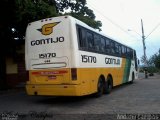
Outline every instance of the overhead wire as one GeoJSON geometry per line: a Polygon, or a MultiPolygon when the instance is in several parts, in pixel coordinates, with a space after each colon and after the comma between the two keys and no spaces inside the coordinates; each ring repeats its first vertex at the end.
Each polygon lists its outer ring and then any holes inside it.
{"type": "Polygon", "coordinates": [[[145,37],[145,41],[156,29],[160,26],[160,22],[159,24],[155,26],[151,32],[145,37]]]}
{"type": "Polygon", "coordinates": [[[124,29],[118,24],[116,23],[112,20],[106,16],[101,12],[95,8],[95,7],[92,3],[88,1],[90,3],[88,5],[93,9],[96,11],[106,19],[115,26],[128,35],[133,38],[137,40],[138,39],[134,36],[128,33],[128,31],[124,29]]]}
{"type": "MultiPolygon", "coordinates": [[[[136,37],[128,33],[127,30],[123,29],[120,25],[116,23],[112,20],[103,14],[103,13],[96,9],[96,8],[90,1],[86,1],[90,4],[87,4],[93,9],[96,11],[106,19],[115,26],[128,35],[133,38],[137,40],[138,40],[136,37]]],[[[160,23],[155,27],[154,28],[145,38],[145,40],[157,29],[160,25],[160,23]]],[[[149,48],[151,47],[149,46],[148,46],[149,48]]]]}
{"type": "MultiPolygon", "coordinates": [[[[157,29],[160,25],[160,23],[156,25],[152,30],[145,38],[145,40],[157,29]]],[[[155,50],[156,46],[153,44],[147,44],[149,45],[147,46],[148,48],[153,50],[154,47],[155,50]],[[153,46],[151,47],[150,45],[151,45],[153,46]]]]}

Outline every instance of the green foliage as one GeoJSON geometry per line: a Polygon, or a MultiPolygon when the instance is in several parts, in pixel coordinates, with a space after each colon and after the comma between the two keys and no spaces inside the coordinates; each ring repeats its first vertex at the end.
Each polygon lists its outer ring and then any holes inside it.
{"type": "MultiPolygon", "coordinates": [[[[159,69],[153,66],[151,66],[147,67],[148,74],[149,73],[155,73],[159,72],[159,69]]],[[[144,72],[146,67],[140,67],[139,72],[144,72]]]]}
{"type": "Polygon", "coordinates": [[[160,69],[160,48],[159,51],[157,53],[152,56],[151,57],[149,60],[149,62],[150,64],[155,66],[156,68],[160,69]]]}
{"type": "Polygon", "coordinates": [[[160,70],[159,69],[153,66],[151,66],[147,68],[148,72],[151,73],[156,73],[160,70]]]}
{"type": "Polygon", "coordinates": [[[101,21],[98,21],[94,20],[87,16],[82,15],[84,14],[79,13],[79,14],[71,12],[72,13],[67,13],[67,14],[72,16],[82,21],[91,27],[96,28],[94,29],[99,29],[100,32],[101,30],[99,26],[103,26],[102,25],[101,21]]]}
{"type": "Polygon", "coordinates": [[[15,0],[15,7],[14,24],[15,25],[17,30],[21,31],[22,35],[23,33],[24,35],[27,24],[33,21],[34,21],[50,17],[54,17],[60,15],[68,14],[84,22],[93,28],[101,30],[100,28],[102,25],[103,24],[99,21],[96,21],[95,18],[93,11],[86,6],[86,0],[15,0]],[[70,12],[66,13],[63,12],[66,10],[70,8],[70,12]]]}
{"type": "Polygon", "coordinates": [[[50,17],[57,16],[56,9],[54,6],[49,4],[47,0],[15,0],[15,23],[17,23],[17,25],[24,26],[25,26],[30,22],[45,18],[50,17]]]}
{"type": "MultiPolygon", "coordinates": [[[[155,73],[160,72],[160,48],[159,51],[153,55],[148,59],[147,59],[146,63],[147,61],[147,66],[140,68],[140,72],[144,72],[144,68],[147,67],[148,74],[149,73],[155,73]]],[[[146,62],[144,62],[145,60],[144,56],[143,55],[141,58],[141,62],[144,63],[146,62]]]]}
{"type": "Polygon", "coordinates": [[[95,15],[93,11],[94,10],[89,9],[86,5],[87,4],[86,0],[54,0],[56,1],[57,11],[59,11],[59,13],[64,14],[70,15],[82,21],[88,25],[96,29],[102,30],[100,28],[102,25],[101,21],[96,21],[95,19],[95,15]],[[67,9],[68,9],[72,10],[66,13],[63,12],[67,9]]]}
{"type": "Polygon", "coordinates": [[[151,65],[149,60],[147,59],[148,58],[143,55],[141,58],[141,62],[145,65],[147,64],[148,66],[151,65]]]}

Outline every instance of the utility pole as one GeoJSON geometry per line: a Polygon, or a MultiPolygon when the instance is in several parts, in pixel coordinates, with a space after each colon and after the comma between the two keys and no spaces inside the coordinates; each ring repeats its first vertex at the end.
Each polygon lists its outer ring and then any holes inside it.
{"type": "Polygon", "coordinates": [[[141,20],[141,24],[142,32],[142,36],[143,48],[144,54],[144,58],[145,72],[145,78],[148,78],[147,71],[147,60],[146,51],[145,38],[144,34],[143,23],[142,18],[141,20]]]}

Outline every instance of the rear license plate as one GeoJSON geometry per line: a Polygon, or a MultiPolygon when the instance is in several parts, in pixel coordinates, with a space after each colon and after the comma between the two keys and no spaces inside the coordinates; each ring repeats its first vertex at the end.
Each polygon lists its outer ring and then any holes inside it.
{"type": "Polygon", "coordinates": [[[51,75],[47,77],[49,78],[47,79],[54,80],[57,78],[57,77],[53,75],[51,75]]]}

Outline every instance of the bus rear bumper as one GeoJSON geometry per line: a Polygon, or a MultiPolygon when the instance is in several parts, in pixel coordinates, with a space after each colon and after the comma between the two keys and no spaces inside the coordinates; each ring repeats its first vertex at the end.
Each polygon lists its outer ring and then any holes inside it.
{"type": "Polygon", "coordinates": [[[37,85],[27,84],[26,87],[26,91],[28,95],[37,95],[52,96],[81,96],[85,95],[83,92],[83,94],[79,91],[81,91],[81,86],[79,85],[37,85]]]}

